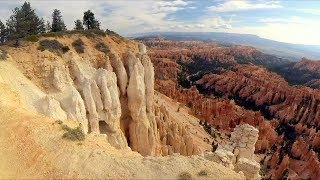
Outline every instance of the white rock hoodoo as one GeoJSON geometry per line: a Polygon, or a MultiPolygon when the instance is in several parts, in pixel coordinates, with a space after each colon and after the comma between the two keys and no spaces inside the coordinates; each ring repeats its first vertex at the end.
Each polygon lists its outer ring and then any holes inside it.
{"type": "Polygon", "coordinates": [[[205,156],[208,159],[217,162],[238,172],[242,171],[247,179],[260,179],[259,170],[260,172],[260,164],[254,160],[255,143],[256,143],[258,139],[258,135],[259,131],[251,125],[245,124],[237,126],[231,134],[230,142],[226,145],[222,147],[219,146],[217,150],[213,153],[206,153],[205,156]]]}
{"type": "Polygon", "coordinates": [[[202,153],[199,147],[195,146],[193,140],[188,132],[183,125],[175,123],[173,118],[169,114],[165,107],[156,104],[154,98],[154,67],[147,54],[146,46],[141,43],[137,44],[138,53],[134,53],[134,50],[128,49],[126,53],[118,54],[112,49],[105,55],[106,67],[95,69],[88,59],[81,57],[76,53],[70,52],[66,53],[63,58],[67,60],[67,65],[56,63],[52,69],[52,81],[53,93],[49,93],[41,102],[41,108],[38,110],[50,117],[61,120],[74,119],[80,123],[85,133],[106,134],[108,142],[116,148],[125,148],[129,147],[143,155],[169,155],[175,153],[180,153],[183,155],[190,155],[202,153]]]}

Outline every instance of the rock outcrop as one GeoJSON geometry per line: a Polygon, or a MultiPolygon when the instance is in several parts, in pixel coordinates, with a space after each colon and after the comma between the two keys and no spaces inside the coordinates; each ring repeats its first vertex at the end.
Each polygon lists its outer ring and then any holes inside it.
{"type": "Polygon", "coordinates": [[[171,155],[174,153],[179,153],[182,155],[188,156],[198,154],[202,153],[201,152],[201,150],[199,146],[197,146],[192,135],[188,130],[186,126],[178,123],[170,114],[167,108],[163,105],[156,107],[156,119],[159,131],[161,147],[162,154],[165,155],[171,155]]]}
{"type": "Polygon", "coordinates": [[[259,170],[260,172],[260,164],[255,161],[254,159],[255,143],[256,143],[258,139],[258,135],[259,131],[255,128],[254,127],[247,124],[242,124],[244,125],[237,126],[232,134],[230,139],[231,143],[226,147],[225,148],[229,150],[234,151],[233,152],[235,156],[235,170],[238,171],[242,171],[247,178],[250,179],[260,179],[259,170]]]}
{"type": "MultiPolygon", "coordinates": [[[[16,61],[24,75],[30,78],[32,83],[36,83],[39,88],[24,88],[31,92],[36,91],[31,97],[32,101],[27,102],[34,110],[47,116],[64,122],[68,120],[77,120],[85,134],[105,134],[106,140],[114,147],[118,149],[125,149],[129,147],[143,155],[170,155],[174,153],[189,155],[199,154],[203,151],[210,149],[209,142],[203,144],[203,138],[193,138],[188,129],[188,125],[184,124],[172,115],[172,111],[165,108],[165,102],[159,103],[155,102],[154,88],[155,84],[153,63],[147,54],[146,46],[141,43],[129,42],[125,44],[121,41],[115,43],[114,39],[98,40],[108,45],[108,51],[101,52],[95,48],[96,40],[83,38],[86,45],[85,53],[79,54],[72,50],[60,56],[48,51],[40,51],[27,46],[28,51],[36,51],[29,54],[22,51],[9,51],[13,56],[12,61],[16,61]],[[19,61],[21,54],[26,58],[23,63],[19,61]]],[[[58,39],[64,44],[71,43],[66,39],[58,39]]]]}
{"type": "Polygon", "coordinates": [[[132,120],[129,125],[130,138],[131,148],[139,152],[143,155],[155,155],[157,148],[157,128],[155,120],[153,103],[154,90],[153,67],[150,61],[146,55],[141,52],[141,61],[135,57],[132,53],[129,52],[126,64],[127,64],[128,74],[130,75],[129,82],[127,90],[128,102],[128,108],[130,112],[132,120]]]}
{"type": "Polygon", "coordinates": [[[206,153],[205,156],[209,160],[217,162],[225,166],[233,169],[234,168],[236,172],[243,172],[247,179],[260,179],[259,170],[260,172],[260,163],[256,162],[254,158],[255,144],[258,138],[258,130],[252,126],[247,124],[243,124],[236,127],[232,133],[230,138],[230,142],[226,145],[222,146],[219,146],[217,150],[213,153],[206,153]]]}

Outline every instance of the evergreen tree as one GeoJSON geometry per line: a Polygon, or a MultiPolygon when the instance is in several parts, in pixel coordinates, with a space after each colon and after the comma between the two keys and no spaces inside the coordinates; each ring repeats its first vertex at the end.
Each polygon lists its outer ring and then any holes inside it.
{"type": "Polygon", "coordinates": [[[3,24],[1,20],[0,21],[0,43],[1,43],[5,42],[7,37],[6,36],[7,32],[6,34],[7,31],[5,25],[3,24]]]}
{"type": "Polygon", "coordinates": [[[8,39],[11,40],[17,40],[16,43],[18,43],[18,40],[27,36],[31,35],[35,35],[41,33],[43,29],[42,28],[43,24],[41,20],[35,13],[35,10],[31,8],[31,7],[30,3],[26,2],[24,2],[24,3],[20,8],[16,7],[13,11],[13,15],[10,16],[6,23],[7,27],[8,39]]]}
{"type": "Polygon", "coordinates": [[[94,13],[93,13],[89,10],[85,12],[84,11],[83,22],[83,23],[86,27],[86,29],[100,29],[100,23],[99,21],[95,19],[94,13]]]}
{"type": "Polygon", "coordinates": [[[8,38],[10,40],[21,38],[22,37],[20,37],[22,33],[21,34],[21,29],[18,27],[17,14],[19,10],[19,8],[15,8],[13,11],[13,15],[10,16],[6,23],[7,26],[8,38]]]}
{"type": "Polygon", "coordinates": [[[52,26],[51,31],[54,32],[65,31],[66,29],[66,27],[62,18],[62,16],[60,10],[56,9],[55,8],[52,14],[52,26]]]}
{"type": "Polygon", "coordinates": [[[46,32],[51,32],[51,27],[52,29],[51,23],[48,21],[47,20],[45,27],[46,32]]]}
{"type": "Polygon", "coordinates": [[[38,29],[38,33],[45,33],[46,31],[46,26],[43,18],[42,17],[39,21],[38,29]]]}
{"type": "Polygon", "coordinates": [[[84,28],[82,24],[81,19],[80,21],[79,19],[75,21],[75,25],[74,30],[84,30],[84,28]]]}

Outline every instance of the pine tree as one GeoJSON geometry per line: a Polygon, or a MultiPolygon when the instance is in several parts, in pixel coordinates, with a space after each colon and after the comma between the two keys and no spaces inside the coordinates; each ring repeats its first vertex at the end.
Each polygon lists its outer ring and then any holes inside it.
{"type": "Polygon", "coordinates": [[[18,46],[19,44],[19,39],[24,37],[26,36],[26,32],[24,28],[22,28],[21,16],[20,14],[22,13],[18,12],[21,10],[17,7],[13,10],[13,15],[11,15],[9,19],[8,19],[6,23],[7,27],[7,39],[10,40],[15,40],[15,45],[18,46]]]}
{"type": "Polygon", "coordinates": [[[51,27],[52,32],[54,32],[65,31],[66,29],[66,27],[62,18],[62,16],[60,10],[56,9],[55,8],[52,14],[52,29],[51,27]]]}
{"type": "Polygon", "coordinates": [[[52,28],[51,30],[52,27],[50,22],[48,21],[47,20],[45,27],[46,32],[51,32],[52,28]]]}
{"type": "Polygon", "coordinates": [[[81,19],[80,21],[79,19],[75,21],[75,25],[74,30],[84,30],[84,28],[82,24],[81,19]]]}
{"type": "Polygon", "coordinates": [[[94,13],[93,13],[89,10],[85,12],[84,13],[83,20],[83,24],[85,25],[87,29],[100,29],[100,23],[99,21],[95,19],[94,13]]]}
{"type": "Polygon", "coordinates": [[[45,33],[46,31],[46,26],[43,18],[42,17],[39,21],[38,28],[38,33],[45,33]]]}
{"type": "Polygon", "coordinates": [[[9,40],[16,40],[16,46],[17,44],[19,39],[27,36],[34,35],[41,33],[43,29],[42,28],[42,21],[36,14],[34,9],[32,9],[30,3],[26,2],[24,2],[24,3],[21,7],[21,8],[16,7],[13,11],[13,15],[10,16],[6,23],[7,27],[7,35],[9,40]]]}
{"type": "Polygon", "coordinates": [[[1,19],[0,21],[0,43],[4,43],[5,42],[7,37],[6,38],[7,34],[6,36],[7,32],[5,25],[2,23],[1,19]]]}

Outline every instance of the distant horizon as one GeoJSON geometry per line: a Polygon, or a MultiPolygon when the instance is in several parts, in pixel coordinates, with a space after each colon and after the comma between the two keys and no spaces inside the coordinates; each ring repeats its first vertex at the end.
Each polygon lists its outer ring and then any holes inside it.
{"type": "MultiPolygon", "coordinates": [[[[59,9],[61,12],[68,29],[74,28],[74,21],[83,17],[83,12],[89,9],[94,12],[96,17],[101,23],[102,29],[109,29],[122,34],[161,31],[202,32],[218,32],[248,34],[256,35],[262,38],[293,44],[314,45],[320,45],[320,37],[316,30],[320,28],[320,1],[307,0],[303,1],[297,1],[275,0],[268,1],[262,0],[217,0],[207,1],[185,0],[141,0],[137,1],[129,0],[120,0],[116,1],[108,0],[103,1],[97,0],[66,1],[58,0],[54,1],[48,0],[27,0],[36,11],[37,15],[47,20],[51,20],[51,15],[54,8],[59,9]]],[[[10,16],[14,7],[20,7],[25,0],[4,0],[0,2],[0,20],[4,23],[10,16]]]]}
{"type": "Polygon", "coordinates": [[[135,35],[141,34],[156,33],[221,33],[230,34],[247,35],[256,36],[262,39],[264,39],[274,41],[281,43],[283,43],[295,45],[314,46],[319,47],[320,49],[320,43],[318,44],[305,44],[293,43],[280,41],[272,39],[262,37],[258,35],[254,34],[242,33],[230,32],[226,32],[208,31],[184,31],[186,32],[180,31],[151,31],[149,32],[141,32],[129,34],[120,34],[123,36],[127,37],[131,37],[135,35]]]}

